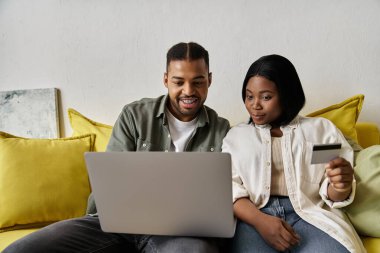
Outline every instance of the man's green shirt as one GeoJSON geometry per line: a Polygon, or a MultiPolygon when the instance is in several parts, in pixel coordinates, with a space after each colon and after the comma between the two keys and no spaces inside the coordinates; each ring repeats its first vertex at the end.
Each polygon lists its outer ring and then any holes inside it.
{"type": "MultiPolygon", "coordinates": [[[[107,152],[118,151],[173,151],[171,147],[173,147],[172,141],[169,129],[167,117],[165,113],[165,109],[168,102],[168,95],[164,95],[157,98],[145,98],[129,104],[124,107],[115,124],[107,148],[107,152]]],[[[203,106],[199,112],[196,129],[185,147],[185,151],[204,152],[221,152],[223,139],[230,128],[230,124],[226,119],[219,117],[215,111],[207,106],[203,106]]],[[[94,201],[91,195],[86,213],[95,213],[96,209],[94,201]]]]}
{"type": "MultiPolygon", "coordinates": [[[[107,147],[107,151],[171,151],[172,141],[169,130],[167,117],[165,114],[165,109],[168,102],[168,95],[153,99],[149,98],[145,98],[127,105],[123,109],[116,122],[109,142],[107,147]]],[[[218,116],[216,112],[204,105],[199,112],[196,130],[185,147],[185,151],[197,151],[201,152],[216,151],[220,153],[223,139],[230,128],[229,122],[225,119],[218,116]]]]}

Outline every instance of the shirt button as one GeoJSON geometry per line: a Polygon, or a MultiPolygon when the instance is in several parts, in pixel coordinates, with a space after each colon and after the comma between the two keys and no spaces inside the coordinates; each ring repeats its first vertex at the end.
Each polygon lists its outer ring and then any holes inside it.
{"type": "Polygon", "coordinates": [[[144,142],[142,146],[145,147],[148,145],[145,143],[144,142]]]}
{"type": "Polygon", "coordinates": [[[269,166],[272,164],[269,162],[266,163],[268,167],[269,166]]]}
{"type": "Polygon", "coordinates": [[[267,144],[269,144],[269,141],[267,140],[264,142],[267,144]]]}
{"type": "Polygon", "coordinates": [[[209,150],[213,152],[214,150],[214,148],[209,148],[211,149],[209,150]]]}
{"type": "Polygon", "coordinates": [[[170,134],[168,134],[168,138],[170,138],[170,134]]]}
{"type": "Polygon", "coordinates": [[[271,188],[268,186],[266,186],[265,189],[268,190],[271,188]]]}

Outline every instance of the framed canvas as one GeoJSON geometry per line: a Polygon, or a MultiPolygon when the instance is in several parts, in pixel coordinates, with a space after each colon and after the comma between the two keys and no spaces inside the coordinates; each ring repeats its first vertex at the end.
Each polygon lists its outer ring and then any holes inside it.
{"type": "Polygon", "coordinates": [[[45,89],[16,90],[10,91],[0,91],[0,131],[4,131],[13,135],[30,138],[59,138],[60,136],[57,94],[58,96],[58,90],[54,88],[49,88],[45,89]]]}

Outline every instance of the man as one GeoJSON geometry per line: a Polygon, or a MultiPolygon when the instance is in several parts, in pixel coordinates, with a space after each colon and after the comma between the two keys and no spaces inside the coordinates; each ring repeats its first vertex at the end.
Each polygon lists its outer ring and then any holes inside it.
{"type": "MultiPolygon", "coordinates": [[[[219,117],[215,111],[204,105],[211,82],[212,75],[209,71],[209,61],[208,52],[198,44],[191,42],[175,44],[167,53],[167,64],[164,76],[164,84],[168,90],[168,94],[154,99],[144,99],[129,104],[124,107],[115,124],[108,146],[107,151],[214,151],[220,152],[223,139],[229,129],[229,124],[227,120],[219,117]]],[[[15,252],[19,253],[64,252],[125,252],[129,249],[136,249],[141,252],[218,252],[218,244],[216,240],[211,238],[200,238],[107,233],[101,230],[97,215],[89,215],[84,217],[58,222],[44,228],[17,241],[4,250],[3,253],[15,252]]],[[[89,210],[96,212],[94,202],[90,201],[89,210]]]]}

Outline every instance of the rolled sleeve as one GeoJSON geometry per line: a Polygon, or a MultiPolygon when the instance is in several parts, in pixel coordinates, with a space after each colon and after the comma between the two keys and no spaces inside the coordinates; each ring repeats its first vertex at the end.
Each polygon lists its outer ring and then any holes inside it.
{"type": "Polygon", "coordinates": [[[232,168],[232,179],[233,197],[233,203],[237,200],[244,197],[248,197],[249,195],[248,191],[247,190],[244,186],[241,179],[238,175],[238,174],[234,168],[232,168]]]}
{"type": "Polygon", "coordinates": [[[346,200],[342,201],[336,202],[333,201],[328,198],[328,187],[329,183],[327,177],[323,182],[320,189],[319,193],[324,202],[330,207],[333,208],[341,208],[349,205],[353,202],[356,191],[356,180],[354,179],[352,183],[352,188],[351,192],[349,196],[346,200]]]}

